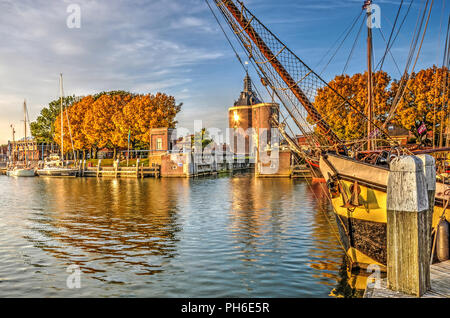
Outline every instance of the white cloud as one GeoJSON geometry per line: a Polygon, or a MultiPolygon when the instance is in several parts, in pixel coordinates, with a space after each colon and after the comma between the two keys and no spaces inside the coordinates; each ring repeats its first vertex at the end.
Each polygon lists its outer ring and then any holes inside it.
{"type": "MultiPolygon", "coordinates": [[[[180,92],[193,80],[190,75],[196,65],[220,58],[222,53],[197,44],[201,39],[195,40],[192,33],[213,33],[212,21],[206,21],[197,15],[204,11],[204,2],[197,0],[180,0],[126,1],[122,0],[106,1],[78,0],[81,10],[81,29],[70,29],[66,27],[67,7],[72,1],[23,0],[19,1],[2,0],[0,4],[0,36],[2,43],[0,50],[0,144],[5,142],[9,137],[9,122],[20,122],[20,105],[24,98],[29,99],[30,115],[34,120],[42,107],[58,96],[58,77],[60,72],[64,73],[65,87],[66,93],[84,95],[104,90],[123,89],[144,93],[165,90],[169,92],[180,92]]],[[[182,96],[190,97],[185,91],[182,96]]]]}

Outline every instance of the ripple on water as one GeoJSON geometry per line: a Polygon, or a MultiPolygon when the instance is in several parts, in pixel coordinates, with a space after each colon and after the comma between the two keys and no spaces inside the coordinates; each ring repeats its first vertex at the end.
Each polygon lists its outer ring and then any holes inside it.
{"type": "Polygon", "coordinates": [[[215,179],[106,180],[86,179],[13,179],[0,176],[0,259],[0,297],[96,297],[118,296],[130,297],[326,297],[341,278],[339,272],[342,262],[342,254],[324,215],[324,198],[316,198],[305,183],[288,179],[258,180],[248,173],[215,179]],[[74,264],[80,266],[82,288],[74,290],[67,288],[68,266],[74,264]]]}

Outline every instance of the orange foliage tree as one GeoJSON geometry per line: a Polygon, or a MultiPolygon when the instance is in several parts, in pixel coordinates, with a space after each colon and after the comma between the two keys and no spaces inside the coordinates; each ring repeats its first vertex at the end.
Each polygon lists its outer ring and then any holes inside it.
{"type": "MultiPolygon", "coordinates": [[[[397,108],[396,115],[393,119],[393,122],[409,130],[413,130],[416,126],[416,122],[424,122],[428,130],[444,131],[446,124],[446,119],[448,115],[448,103],[450,94],[448,78],[448,69],[444,68],[438,68],[434,66],[432,67],[412,74],[410,79],[407,83],[405,92],[403,96],[399,101],[397,108]],[[446,89],[443,88],[447,85],[446,89]]],[[[398,84],[396,81],[393,85],[393,91],[397,90],[398,84]]]]}
{"type": "Polygon", "coordinates": [[[121,117],[117,117],[121,127],[123,127],[126,134],[130,128],[131,134],[137,139],[148,144],[150,141],[150,137],[149,132],[151,128],[165,127],[174,128],[176,124],[175,117],[180,110],[182,104],[176,105],[174,97],[159,93],[155,95],[148,94],[136,96],[125,106],[121,117]]]}
{"type": "MultiPolygon", "coordinates": [[[[356,139],[360,139],[364,137],[366,129],[366,123],[355,109],[343,104],[342,99],[327,86],[318,90],[318,93],[313,104],[329,124],[338,137],[344,140],[356,139]]],[[[359,112],[367,113],[368,98],[367,79],[367,72],[364,74],[355,74],[351,77],[348,75],[342,75],[336,76],[328,85],[348,100],[357,108],[359,112]]],[[[373,74],[373,89],[374,121],[379,123],[385,118],[392,98],[392,92],[388,89],[391,79],[385,71],[380,71],[373,74]]]]}
{"type": "MultiPolygon", "coordinates": [[[[428,130],[445,131],[449,111],[447,107],[450,93],[448,74],[448,69],[433,67],[412,74],[406,86],[403,96],[399,100],[391,122],[400,127],[413,131],[417,128],[417,122],[426,124],[428,130]]],[[[353,109],[343,104],[341,99],[327,86],[318,90],[314,105],[339,137],[344,140],[362,139],[366,134],[366,127],[367,121],[353,109]]],[[[345,75],[338,75],[328,85],[351,102],[360,112],[367,114],[368,97],[367,82],[367,72],[363,74],[345,75]]],[[[374,122],[380,126],[387,118],[399,86],[398,81],[392,81],[389,75],[382,70],[373,74],[374,122]]]]}
{"type": "MultiPolygon", "coordinates": [[[[174,97],[162,93],[142,95],[137,95],[122,91],[113,91],[85,97],[65,110],[63,123],[64,131],[64,149],[66,153],[72,150],[72,141],[74,150],[83,152],[83,159],[86,150],[106,147],[114,150],[114,159],[118,149],[127,146],[129,130],[134,139],[145,143],[149,143],[149,132],[151,128],[163,127],[174,128],[176,124],[175,117],[181,108],[181,104],[176,105],[174,97]]],[[[61,127],[60,115],[55,122],[55,130],[54,139],[60,145],[61,127]]]]}

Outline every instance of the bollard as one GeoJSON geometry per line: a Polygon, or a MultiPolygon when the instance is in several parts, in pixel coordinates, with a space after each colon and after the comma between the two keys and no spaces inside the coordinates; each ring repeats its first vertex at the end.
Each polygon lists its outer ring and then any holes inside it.
{"type": "MultiPolygon", "coordinates": [[[[427,254],[430,260],[430,264],[431,266],[432,248],[432,244],[431,240],[432,236],[431,234],[432,230],[432,224],[435,201],[436,185],[436,167],[435,160],[432,156],[425,154],[416,156],[423,162],[424,174],[427,185],[428,200],[429,206],[427,213],[427,219],[426,238],[429,239],[427,246],[428,247],[427,254]]],[[[431,286],[431,282],[427,282],[427,286],[431,286]]]]}
{"type": "Polygon", "coordinates": [[[429,233],[430,221],[428,215],[429,207],[427,180],[424,173],[424,166],[421,160],[415,156],[403,156],[391,161],[387,189],[387,272],[388,288],[393,290],[420,297],[430,288],[430,263],[429,250],[430,240],[429,233]]]}

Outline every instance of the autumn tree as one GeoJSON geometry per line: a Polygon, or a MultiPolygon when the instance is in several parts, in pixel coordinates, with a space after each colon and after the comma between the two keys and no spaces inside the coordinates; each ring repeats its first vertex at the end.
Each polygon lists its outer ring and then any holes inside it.
{"type": "MultiPolygon", "coordinates": [[[[438,68],[435,66],[412,74],[406,85],[405,91],[398,103],[393,122],[411,131],[416,135],[418,124],[424,123],[429,131],[444,131],[446,124],[446,118],[448,115],[448,108],[447,108],[450,92],[448,80],[448,69],[444,68],[438,68]],[[444,89],[446,84],[448,88],[444,89]]],[[[392,91],[398,90],[398,83],[394,82],[392,91]]]]}
{"type": "MultiPolygon", "coordinates": [[[[87,115],[88,115],[94,102],[93,96],[87,96],[66,109],[63,114],[64,124],[64,136],[65,152],[72,150],[72,141],[73,143],[73,150],[82,152],[82,158],[85,159],[85,150],[91,149],[93,145],[87,137],[87,133],[84,129],[87,115]]],[[[55,122],[55,139],[59,145],[61,136],[60,121],[60,115],[55,122]]]]}
{"type": "Polygon", "coordinates": [[[115,94],[105,93],[100,96],[94,101],[86,115],[86,119],[83,124],[83,128],[86,135],[87,140],[89,144],[94,145],[99,148],[107,147],[114,150],[114,159],[116,156],[117,148],[126,146],[127,142],[127,133],[124,133],[123,127],[118,124],[117,118],[121,116],[122,111],[124,107],[132,98],[131,93],[125,94],[115,94]]]}
{"type": "MultiPolygon", "coordinates": [[[[362,119],[361,113],[366,114],[368,105],[367,72],[363,74],[358,73],[352,76],[346,75],[340,75],[335,77],[332,81],[328,83],[330,87],[327,86],[319,89],[314,104],[316,108],[326,120],[338,137],[344,140],[361,139],[365,136],[367,122],[362,119]],[[342,98],[337,95],[332,89],[351,102],[353,106],[357,108],[358,112],[343,102],[342,98]]],[[[393,95],[389,89],[391,79],[387,73],[383,71],[373,73],[373,91],[374,121],[378,123],[382,122],[385,118],[393,95]]]]}
{"type": "Polygon", "coordinates": [[[121,115],[119,114],[114,118],[115,122],[122,128],[122,133],[128,134],[129,129],[133,137],[138,140],[146,143],[150,143],[150,129],[163,127],[174,128],[176,124],[175,118],[177,114],[181,109],[182,104],[176,104],[174,97],[162,93],[158,93],[155,95],[149,94],[136,96],[124,107],[121,115]]]}
{"type": "MultiPolygon", "coordinates": [[[[111,91],[85,97],[64,111],[63,125],[64,131],[64,149],[66,153],[72,149],[72,141],[74,150],[83,152],[88,149],[96,149],[106,147],[114,150],[114,159],[117,155],[117,150],[127,146],[128,134],[130,132],[135,143],[148,144],[150,129],[163,127],[174,128],[176,124],[175,117],[180,110],[181,104],[177,105],[173,96],[160,93],[153,95],[138,95],[123,91],[111,91]]],[[[60,145],[61,129],[61,120],[58,116],[54,123],[55,127],[54,140],[60,145]]]]}

